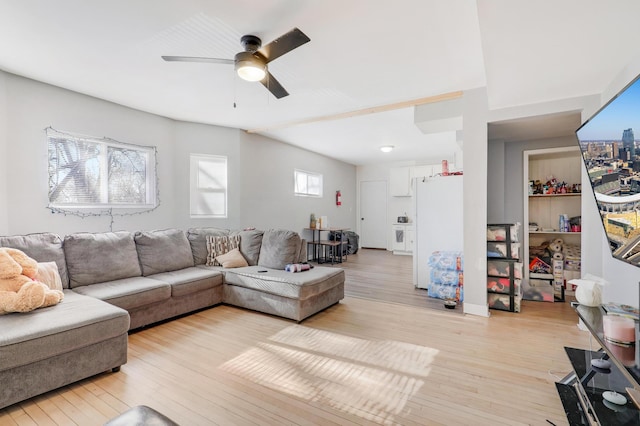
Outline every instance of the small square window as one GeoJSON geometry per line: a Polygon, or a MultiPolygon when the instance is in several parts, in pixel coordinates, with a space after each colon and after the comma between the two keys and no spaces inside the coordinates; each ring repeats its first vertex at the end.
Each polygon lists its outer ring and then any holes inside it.
{"type": "Polygon", "coordinates": [[[323,191],[323,178],[322,174],[298,170],[294,170],[294,194],[297,196],[303,196],[322,197],[323,191]]]}

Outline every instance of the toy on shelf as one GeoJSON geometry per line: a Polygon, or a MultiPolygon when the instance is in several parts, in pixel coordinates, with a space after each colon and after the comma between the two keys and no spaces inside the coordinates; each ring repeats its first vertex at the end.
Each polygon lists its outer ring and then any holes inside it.
{"type": "Polygon", "coordinates": [[[549,195],[558,194],[581,193],[581,184],[577,183],[571,184],[564,181],[560,182],[557,178],[550,174],[545,181],[538,180],[538,179],[529,181],[529,195],[542,195],[540,194],[549,195]]]}

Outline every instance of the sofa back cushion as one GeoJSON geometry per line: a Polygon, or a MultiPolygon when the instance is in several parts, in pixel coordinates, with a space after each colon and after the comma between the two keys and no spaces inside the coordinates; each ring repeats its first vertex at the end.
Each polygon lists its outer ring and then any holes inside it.
{"type": "Polygon", "coordinates": [[[297,263],[307,263],[308,261],[308,248],[307,250],[308,243],[305,239],[301,239],[300,251],[299,251],[297,263]]]}
{"type": "Polygon", "coordinates": [[[207,261],[207,236],[225,236],[229,235],[229,229],[223,229],[207,227],[203,227],[201,228],[189,228],[187,234],[187,238],[190,244],[193,259],[195,265],[204,265],[207,261]]]}
{"type": "Polygon", "coordinates": [[[264,231],[260,230],[244,230],[232,233],[232,235],[236,234],[240,236],[240,243],[239,248],[241,253],[247,262],[249,266],[254,266],[258,264],[264,231]]]}
{"type": "Polygon", "coordinates": [[[39,262],[55,262],[59,272],[63,288],[69,288],[69,279],[63,246],[63,240],[59,235],[51,233],[38,233],[19,236],[12,236],[0,237],[0,246],[18,249],[22,251],[28,256],[39,262]]]}
{"type": "Polygon", "coordinates": [[[64,249],[70,280],[70,288],[137,276],[141,276],[141,272],[133,234],[125,231],[118,232],[92,233],[79,233],[67,235],[64,240],[64,249]]]}
{"type": "Polygon", "coordinates": [[[232,250],[239,248],[240,240],[240,236],[236,234],[232,235],[224,236],[212,236],[210,235],[206,237],[208,254],[205,265],[210,266],[222,266],[221,263],[216,260],[217,257],[227,253],[232,250]]]}
{"type": "Polygon", "coordinates": [[[135,232],[134,239],[139,261],[142,271],[142,275],[146,276],[158,273],[178,270],[194,266],[194,262],[189,242],[184,232],[178,229],[166,229],[168,230],[143,231],[135,232]]]}
{"type": "Polygon", "coordinates": [[[285,266],[290,263],[297,263],[300,255],[300,249],[302,242],[300,235],[294,231],[286,230],[275,230],[271,229],[264,232],[259,258],[258,265],[269,268],[284,270],[285,266]]]}

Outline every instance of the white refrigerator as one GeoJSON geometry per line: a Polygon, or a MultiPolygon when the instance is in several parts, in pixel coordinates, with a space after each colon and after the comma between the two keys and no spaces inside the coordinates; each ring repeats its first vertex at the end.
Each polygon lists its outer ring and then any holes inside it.
{"type": "Polygon", "coordinates": [[[414,283],[416,287],[426,289],[429,283],[430,269],[428,263],[431,253],[435,251],[463,251],[463,175],[441,176],[418,178],[413,181],[415,229],[413,263],[414,283]]]}

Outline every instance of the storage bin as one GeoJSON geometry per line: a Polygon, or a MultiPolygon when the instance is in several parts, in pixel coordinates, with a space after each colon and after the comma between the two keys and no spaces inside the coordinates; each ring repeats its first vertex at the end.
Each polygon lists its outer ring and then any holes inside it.
{"type": "Polygon", "coordinates": [[[509,277],[511,273],[510,270],[512,264],[513,266],[513,272],[514,278],[518,279],[522,279],[523,269],[523,264],[518,262],[512,262],[508,261],[488,259],[487,264],[487,274],[491,276],[505,277],[509,277]]]}
{"type": "Polygon", "coordinates": [[[518,242],[518,236],[519,224],[507,224],[503,225],[488,225],[487,230],[487,241],[507,241],[508,238],[512,242],[518,242]],[[507,235],[507,231],[509,231],[509,235],[507,235]]]}
{"type": "MultiPolygon", "coordinates": [[[[487,290],[493,293],[510,294],[512,282],[511,278],[491,277],[487,277],[487,290]]],[[[519,295],[521,290],[521,280],[515,279],[513,282],[514,290],[514,294],[519,295]]]]}
{"type": "Polygon", "coordinates": [[[491,242],[487,242],[487,256],[494,258],[502,258],[519,259],[520,243],[513,243],[491,242]]]}
{"type": "MultiPolygon", "coordinates": [[[[510,296],[508,295],[492,293],[488,293],[488,304],[489,308],[507,311],[511,311],[511,303],[510,296]]],[[[514,296],[513,307],[513,312],[520,312],[521,306],[521,296],[514,296]]]]}
{"type": "Polygon", "coordinates": [[[549,279],[537,279],[533,278],[523,285],[522,293],[525,300],[539,301],[550,302],[554,302],[554,296],[553,277],[551,274],[549,279]]]}

